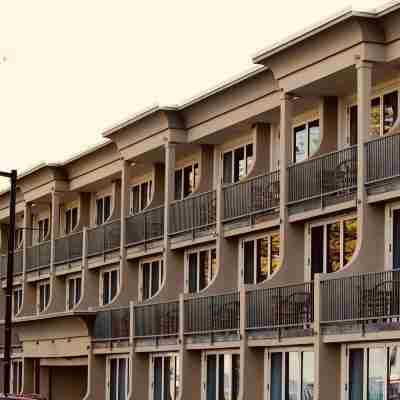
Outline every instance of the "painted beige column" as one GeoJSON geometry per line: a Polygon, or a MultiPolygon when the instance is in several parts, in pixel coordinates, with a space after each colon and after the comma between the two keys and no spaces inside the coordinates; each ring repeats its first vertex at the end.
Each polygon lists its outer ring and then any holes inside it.
{"type": "Polygon", "coordinates": [[[106,355],[95,355],[92,346],[89,350],[88,357],[88,373],[87,392],[85,396],[84,395],[84,400],[105,400],[106,398],[107,387],[106,370],[106,355]]]}

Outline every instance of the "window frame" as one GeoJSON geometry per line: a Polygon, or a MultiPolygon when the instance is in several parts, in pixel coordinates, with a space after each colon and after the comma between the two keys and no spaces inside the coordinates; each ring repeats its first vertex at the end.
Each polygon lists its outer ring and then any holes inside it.
{"type": "Polygon", "coordinates": [[[14,317],[18,316],[22,309],[23,299],[23,289],[22,285],[18,285],[13,287],[12,296],[12,305],[13,317],[14,317]],[[15,312],[15,297],[17,296],[18,303],[17,308],[17,309],[19,311],[15,312]]]}
{"type": "Polygon", "coordinates": [[[272,264],[272,260],[271,256],[272,252],[272,247],[271,236],[278,235],[280,240],[280,230],[273,230],[269,232],[260,233],[247,236],[240,239],[239,246],[239,269],[238,273],[239,279],[239,287],[249,286],[254,285],[259,285],[264,283],[271,279],[280,270],[281,264],[281,240],[279,243],[279,266],[276,271],[271,273],[272,264]],[[245,243],[251,241],[256,242],[260,239],[266,238],[268,236],[268,257],[269,261],[268,272],[268,278],[261,282],[256,283],[257,271],[257,245],[253,246],[254,248],[254,282],[251,284],[246,284],[245,281],[244,254],[244,249],[245,243]]]}
{"type": "Polygon", "coordinates": [[[23,384],[24,371],[23,364],[23,359],[17,358],[15,358],[11,360],[10,382],[10,388],[12,393],[18,395],[22,394],[23,384]],[[15,368],[18,368],[17,373],[17,383],[14,382],[14,372],[15,368]],[[14,387],[16,384],[16,388],[14,387]]]}
{"type": "Polygon", "coordinates": [[[165,269],[164,260],[163,256],[154,256],[156,257],[145,258],[141,259],[139,263],[139,273],[138,286],[139,302],[147,301],[157,296],[160,292],[163,286],[165,279],[165,269]],[[157,291],[152,296],[150,295],[148,298],[144,299],[143,294],[144,283],[143,274],[143,264],[150,264],[150,271],[149,275],[150,279],[149,286],[149,294],[151,294],[152,289],[152,264],[157,261],[159,262],[159,287],[157,291]]]}
{"type": "Polygon", "coordinates": [[[135,215],[140,213],[147,209],[151,203],[154,193],[154,185],[153,180],[154,179],[151,178],[143,180],[133,184],[129,187],[129,211],[130,215],[135,215]],[[139,187],[139,210],[136,212],[134,212],[133,205],[133,191],[135,187],[139,187]],[[142,208],[142,185],[145,185],[143,184],[148,184],[147,191],[147,202],[146,206],[142,208]]]}
{"type": "Polygon", "coordinates": [[[107,306],[113,303],[118,296],[120,288],[120,271],[119,267],[109,267],[111,268],[106,268],[100,271],[100,279],[99,302],[100,306],[107,306]],[[110,277],[109,282],[109,295],[108,302],[104,304],[104,275],[107,275],[105,274],[109,274],[110,277]],[[116,271],[117,273],[116,291],[115,296],[111,298],[111,294],[112,282],[111,277],[113,276],[111,272],[116,271]]]}
{"type": "Polygon", "coordinates": [[[64,212],[64,234],[67,235],[73,234],[79,224],[80,208],[76,206],[72,206],[67,208],[66,208],[64,212]],[[73,225],[73,213],[75,209],[76,211],[76,216],[77,220],[75,225],[73,225]],[[67,214],[70,213],[71,217],[70,222],[70,226],[68,226],[68,219],[67,214]]]}
{"type": "Polygon", "coordinates": [[[69,276],[66,279],[66,309],[67,311],[71,311],[75,309],[78,305],[82,299],[83,282],[83,278],[81,274],[77,274],[69,276]],[[72,308],[71,309],[69,303],[70,297],[70,291],[69,293],[70,286],[73,281],[74,283],[74,299],[72,308]],[[77,288],[76,281],[80,279],[80,296],[78,300],[77,298],[77,288]]]}
{"type": "Polygon", "coordinates": [[[96,205],[96,226],[101,226],[105,224],[110,221],[112,217],[112,213],[113,203],[112,204],[113,196],[110,194],[106,194],[102,195],[96,196],[95,207],[96,205]],[[106,219],[105,216],[105,206],[104,208],[106,198],[110,198],[110,214],[106,219]],[[101,223],[97,223],[99,222],[98,209],[98,202],[99,202],[102,201],[102,210],[101,223]]]}
{"type": "Polygon", "coordinates": [[[321,118],[319,115],[314,118],[308,118],[304,120],[300,123],[300,122],[293,125],[292,130],[292,160],[293,164],[296,164],[308,161],[317,153],[321,146],[322,138],[323,138],[322,134],[321,123],[321,118]],[[300,161],[296,161],[296,129],[302,127],[300,126],[305,126],[306,132],[307,132],[306,136],[305,145],[305,158],[300,161]],[[320,132],[320,144],[318,149],[316,153],[310,156],[310,142],[309,138],[310,134],[310,125],[318,120],[318,125],[320,132]]]}
{"type": "Polygon", "coordinates": [[[174,184],[175,188],[174,193],[174,201],[179,201],[184,199],[188,197],[196,192],[199,186],[201,169],[200,168],[200,161],[198,160],[192,160],[192,161],[182,164],[182,166],[176,167],[174,173],[174,184]],[[189,167],[191,167],[191,170],[193,174],[194,184],[193,191],[185,196],[184,194],[185,192],[185,179],[184,170],[189,167]],[[181,179],[182,181],[180,193],[180,197],[179,199],[175,198],[176,190],[176,173],[181,170],[181,179]],[[198,175],[198,180],[199,182],[196,181],[195,168],[196,164],[197,165],[198,175]]]}
{"type": "Polygon", "coordinates": [[[214,282],[218,273],[218,262],[217,249],[216,245],[208,245],[195,248],[190,248],[185,250],[184,267],[184,283],[185,281],[184,289],[184,293],[199,294],[207,290],[214,282]],[[209,268],[208,275],[209,284],[202,289],[199,290],[200,286],[200,252],[208,251],[209,268]],[[197,280],[196,285],[197,289],[194,293],[189,291],[190,287],[190,254],[197,254],[197,267],[196,265],[197,273],[197,280]],[[216,254],[216,270],[214,276],[212,273],[212,251],[215,250],[216,254]]]}
{"type": "MultiPolygon", "coordinates": [[[[126,363],[125,377],[126,383],[126,398],[127,400],[130,392],[130,386],[131,370],[130,359],[128,354],[115,354],[107,356],[106,365],[106,400],[110,400],[111,396],[111,360],[119,360],[123,359],[126,363]]],[[[119,397],[118,392],[119,394],[119,373],[120,367],[119,369],[119,362],[116,373],[117,391],[117,397],[119,397]]]]}
{"type": "Polygon", "coordinates": [[[50,217],[46,216],[48,217],[43,217],[37,220],[37,230],[38,234],[37,235],[37,243],[42,243],[48,240],[49,239],[50,231],[51,231],[50,224],[50,217]],[[47,222],[47,231],[43,230],[46,228],[46,220],[47,222]]]}
{"type": "Polygon", "coordinates": [[[50,280],[45,280],[37,282],[37,288],[36,286],[37,292],[36,294],[37,298],[37,314],[43,314],[48,308],[50,304],[51,290],[51,285],[50,280]],[[40,309],[41,305],[40,300],[41,302],[41,297],[40,288],[43,287],[49,287],[47,288],[49,289],[44,289],[44,307],[42,310],[40,309]],[[46,292],[48,290],[48,301],[46,305],[46,292]]]}
{"type": "Polygon", "coordinates": [[[14,249],[16,250],[20,250],[23,246],[23,242],[24,236],[23,231],[24,233],[24,228],[22,227],[17,227],[15,231],[15,242],[14,249]]]}
{"type": "Polygon", "coordinates": [[[222,173],[221,176],[223,185],[229,185],[239,183],[243,180],[246,179],[250,172],[253,170],[256,159],[256,144],[254,139],[245,142],[241,144],[225,149],[221,152],[221,167],[220,169],[222,173]],[[244,176],[235,181],[235,151],[241,148],[245,149],[244,150],[244,157],[246,168],[246,172],[244,176]],[[232,177],[231,182],[225,182],[224,171],[224,156],[228,153],[232,153],[231,175],[232,177]],[[253,158],[251,167],[248,170],[247,159],[247,146],[251,144],[252,146],[252,151],[253,155],[252,156],[253,158]]]}

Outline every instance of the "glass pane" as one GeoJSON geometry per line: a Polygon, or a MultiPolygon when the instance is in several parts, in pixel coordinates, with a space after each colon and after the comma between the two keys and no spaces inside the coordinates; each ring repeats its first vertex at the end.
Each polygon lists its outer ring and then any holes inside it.
{"type": "Polygon", "coordinates": [[[151,288],[151,296],[153,296],[158,292],[160,285],[159,286],[160,278],[160,274],[159,261],[153,261],[152,264],[152,272],[151,281],[152,279],[151,288]]]}
{"type": "Polygon", "coordinates": [[[380,134],[380,119],[381,121],[380,112],[380,103],[381,101],[379,97],[374,99],[371,102],[371,132],[370,130],[371,135],[375,135],[379,136],[380,134]]]}
{"type": "Polygon", "coordinates": [[[270,400],[282,400],[282,353],[271,353],[271,367],[270,374],[271,372],[270,381],[270,389],[271,395],[270,400]]]}
{"type": "Polygon", "coordinates": [[[143,288],[142,286],[143,292],[143,294],[142,295],[144,300],[148,299],[150,296],[150,265],[149,263],[145,263],[143,264],[142,265],[142,282],[143,288]]]}
{"type": "Polygon", "coordinates": [[[301,125],[303,126],[297,127],[294,130],[294,144],[295,142],[294,151],[294,162],[298,162],[302,161],[306,159],[306,136],[307,134],[306,125],[301,125]]]}
{"type": "Polygon", "coordinates": [[[212,249],[211,252],[211,280],[213,279],[216,274],[217,270],[217,264],[216,249],[212,249]]]}
{"type": "Polygon", "coordinates": [[[253,151],[253,144],[251,143],[247,145],[246,146],[246,175],[249,173],[253,165],[254,160],[253,151]]]}
{"type": "Polygon", "coordinates": [[[189,276],[189,293],[193,293],[197,292],[197,253],[192,253],[190,254],[189,255],[189,272],[188,270],[189,276]]]}
{"type": "Polygon", "coordinates": [[[96,221],[97,225],[101,225],[103,222],[103,199],[97,199],[96,202],[96,208],[97,212],[96,217],[96,221]]]}
{"type": "Polygon", "coordinates": [[[387,398],[391,400],[396,400],[400,399],[400,350],[398,346],[389,348],[389,352],[388,369],[389,367],[388,376],[388,394],[387,398]]]}
{"type": "Polygon", "coordinates": [[[171,377],[173,377],[173,370],[171,367],[171,362],[173,359],[173,357],[165,357],[164,360],[164,397],[163,395],[164,400],[172,400],[171,393],[172,386],[171,385],[171,377]]]}
{"type": "Polygon", "coordinates": [[[131,203],[132,210],[132,214],[135,214],[139,212],[140,210],[140,190],[139,185],[137,185],[132,188],[132,200],[131,198],[132,204],[131,203]]]}
{"type": "Polygon", "coordinates": [[[75,283],[76,287],[76,291],[75,304],[76,304],[80,301],[81,297],[81,293],[82,279],[80,278],[76,278],[75,283]]]}
{"type": "Polygon", "coordinates": [[[286,369],[287,373],[287,379],[286,386],[287,400],[299,400],[300,396],[301,382],[301,353],[297,352],[290,352],[286,354],[286,361],[287,365],[286,369]]]}
{"type": "Polygon", "coordinates": [[[117,360],[119,361],[118,382],[118,400],[126,400],[127,398],[127,389],[126,384],[127,386],[126,377],[126,359],[122,359],[117,360]]]}
{"type": "Polygon", "coordinates": [[[382,348],[377,348],[375,349],[369,349],[368,364],[368,400],[384,400],[385,375],[386,353],[386,349],[382,348]]]}
{"type": "Polygon", "coordinates": [[[244,158],[244,148],[243,147],[236,149],[234,152],[234,182],[238,182],[241,178],[245,177],[246,173],[246,162],[244,158]]]}
{"type": "Polygon", "coordinates": [[[110,277],[108,272],[107,272],[103,274],[103,304],[107,304],[109,303],[110,291],[110,277]]]}
{"type": "Polygon", "coordinates": [[[386,134],[394,124],[397,119],[398,111],[398,91],[387,94],[383,98],[383,109],[384,119],[383,124],[384,134],[386,134]]]}
{"type": "Polygon", "coordinates": [[[180,381],[179,383],[180,377],[179,358],[179,356],[175,356],[174,358],[175,362],[175,399],[178,399],[180,394],[180,381]]]}
{"type": "Polygon", "coordinates": [[[180,200],[182,197],[182,170],[179,170],[175,171],[175,200],[180,200]]]}
{"type": "Polygon", "coordinates": [[[199,290],[201,290],[208,286],[209,282],[209,272],[210,268],[209,261],[209,251],[207,250],[205,251],[201,251],[200,254],[200,265],[199,276],[199,290]]]}
{"type": "Polygon", "coordinates": [[[338,222],[327,225],[327,273],[339,271],[340,267],[340,223],[338,222]]]}
{"type": "Polygon", "coordinates": [[[194,180],[193,169],[191,165],[189,166],[184,168],[184,197],[188,196],[190,194],[194,191],[194,180]]]}
{"type": "Polygon", "coordinates": [[[350,109],[350,145],[356,145],[358,141],[358,107],[353,105],[350,109]]]}
{"type": "Polygon", "coordinates": [[[141,210],[145,209],[147,207],[148,203],[148,183],[146,182],[141,185],[141,210]]]}
{"type": "Polygon", "coordinates": [[[244,270],[244,283],[247,284],[254,284],[254,242],[255,241],[251,240],[249,241],[245,241],[244,244],[243,264],[244,270]]]}
{"type": "Polygon", "coordinates": [[[311,228],[311,263],[312,281],[316,273],[323,273],[324,248],[324,226],[316,226],[311,228]]]}
{"type": "Polygon", "coordinates": [[[321,141],[320,127],[319,120],[315,120],[317,121],[310,122],[309,125],[309,157],[314,156],[312,155],[316,154],[320,147],[321,141]]]}
{"type": "Polygon", "coordinates": [[[240,373],[240,356],[236,354],[232,356],[232,400],[237,400],[239,395],[239,391],[240,373]]]}
{"type": "Polygon", "coordinates": [[[195,163],[194,166],[194,177],[193,188],[196,189],[196,188],[199,183],[199,167],[198,163],[195,163]]]}
{"type": "Polygon", "coordinates": [[[111,214],[111,198],[110,196],[106,196],[104,199],[104,222],[107,221],[111,214]]]}
{"type": "Polygon", "coordinates": [[[258,239],[257,242],[257,265],[256,263],[257,271],[257,283],[259,283],[265,281],[268,277],[268,270],[269,264],[268,253],[269,241],[268,237],[266,238],[258,239]]]}
{"type": "Polygon", "coordinates": [[[232,152],[225,152],[223,158],[223,183],[226,184],[232,183],[232,177],[233,179],[232,172],[232,159],[233,157],[232,152]]]}
{"type": "Polygon", "coordinates": [[[207,383],[206,390],[206,400],[217,400],[216,395],[216,355],[208,355],[207,358],[207,368],[206,385],[207,383]]]}
{"type": "Polygon", "coordinates": [[[77,227],[78,221],[78,208],[73,208],[72,211],[72,223],[71,230],[75,229],[77,227]]]}
{"type": "Polygon", "coordinates": [[[224,379],[223,383],[224,389],[224,400],[230,400],[231,395],[232,379],[232,356],[227,354],[224,355],[220,357],[223,359],[224,367],[224,379]]]}
{"type": "Polygon", "coordinates": [[[65,216],[66,216],[65,225],[65,233],[68,234],[70,233],[71,229],[70,230],[71,224],[71,210],[67,210],[65,216]]]}
{"type": "Polygon", "coordinates": [[[70,310],[74,307],[74,299],[75,287],[75,283],[74,279],[70,279],[72,280],[69,280],[69,285],[68,290],[69,288],[68,295],[69,297],[68,306],[70,310]]]}
{"type": "Polygon", "coordinates": [[[117,359],[111,359],[110,362],[110,400],[118,400],[117,393],[117,359]]]}
{"type": "Polygon", "coordinates": [[[117,270],[113,270],[112,272],[111,270],[111,295],[110,300],[113,300],[117,294],[118,288],[118,272],[117,270]]]}
{"type": "Polygon", "coordinates": [[[364,349],[355,349],[350,351],[349,356],[349,400],[363,400],[363,382],[364,360],[364,349]]]}
{"type": "Polygon", "coordinates": [[[220,354],[217,358],[218,362],[218,400],[225,400],[225,379],[224,360],[224,356],[220,354]]]}
{"type": "Polygon", "coordinates": [[[312,400],[314,397],[314,352],[303,352],[302,375],[302,400],[312,400]]]}
{"type": "Polygon", "coordinates": [[[358,219],[354,218],[349,220],[344,221],[344,245],[343,243],[344,251],[344,265],[347,265],[351,260],[356,248],[357,242],[357,220],[358,219]]]}
{"type": "Polygon", "coordinates": [[[162,397],[162,377],[163,373],[162,368],[162,359],[161,357],[158,357],[154,358],[154,400],[163,400],[162,397]]]}
{"type": "Polygon", "coordinates": [[[280,234],[278,233],[271,235],[270,241],[271,239],[271,274],[275,272],[280,266],[280,234]]]}

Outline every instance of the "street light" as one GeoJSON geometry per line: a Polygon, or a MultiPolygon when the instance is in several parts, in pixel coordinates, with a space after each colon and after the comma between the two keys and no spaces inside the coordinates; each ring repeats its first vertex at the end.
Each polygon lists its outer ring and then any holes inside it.
{"type": "Polygon", "coordinates": [[[11,356],[12,321],[12,292],[13,280],[14,258],[15,225],[16,194],[17,174],[16,169],[9,172],[0,172],[0,177],[5,177],[10,179],[10,210],[9,225],[8,248],[7,266],[6,281],[7,281],[6,288],[5,317],[4,346],[4,356],[3,360],[4,364],[4,394],[6,395],[10,393],[11,356]]]}

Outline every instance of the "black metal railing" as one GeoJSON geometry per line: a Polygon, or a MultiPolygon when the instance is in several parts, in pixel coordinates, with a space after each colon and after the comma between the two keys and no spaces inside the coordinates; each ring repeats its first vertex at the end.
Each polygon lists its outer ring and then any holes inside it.
{"type": "MultiPolygon", "coordinates": [[[[13,273],[14,275],[18,275],[23,273],[23,250],[16,250],[14,253],[14,258],[13,273]]],[[[0,273],[1,277],[5,277],[6,276],[7,270],[8,256],[6,255],[0,255],[0,273]]]]}
{"type": "Polygon", "coordinates": [[[223,188],[223,206],[224,214],[223,221],[226,222],[233,220],[239,217],[250,217],[279,207],[280,191],[280,172],[276,171],[268,174],[255,177],[246,181],[229,185],[223,188]]]}
{"type": "Polygon", "coordinates": [[[121,233],[120,220],[115,220],[97,227],[91,229],[87,231],[87,246],[88,250],[87,252],[88,256],[103,254],[120,248],[120,241],[121,233]]]}
{"type": "Polygon", "coordinates": [[[42,242],[35,245],[27,248],[26,263],[26,271],[32,271],[37,269],[46,268],[50,266],[51,258],[51,241],[45,241],[47,242],[42,242]]]}
{"type": "Polygon", "coordinates": [[[321,323],[328,324],[334,324],[342,322],[367,322],[372,320],[398,318],[400,317],[400,271],[394,270],[375,273],[362,273],[344,277],[321,279],[321,323]]]}
{"type": "Polygon", "coordinates": [[[300,283],[302,284],[253,290],[246,293],[247,324],[246,328],[249,330],[254,330],[299,327],[306,327],[314,321],[314,287],[313,282],[300,283]]]}
{"type": "Polygon", "coordinates": [[[97,312],[93,328],[93,334],[94,340],[108,340],[125,339],[129,339],[130,335],[130,307],[125,307],[123,308],[106,310],[97,312]]]}
{"type": "Polygon", "coordinates": [[[77,232],[64,237],[55,240],[55,264],[60,264],[74,261],[82,259],[83,247],[83,232],[77,232]]]}
{"type": "Polygon", "coordinates": [[[344,194],[355,191],[357,186],[357,146],[352,146],[345,149],[333,152],[313,159],[289,166],[289,205],[308,200],[319,199],[323,200],[327,196],[344,194]]]}
{"type": "Polygon", "coordinates": [[[139,244],[162,239],[164,234],[164,206],[150,209],[131,216],[127,217],[126,222],[126,245],[139,244]]]}
{"type": "Polygon", "coordinates": [[[400,177],[400,134],[381,137],[370,141],[365,144],[367,164],[366,181],[366,185],[371,185],[392,179],[400,177]]]}
{"type": "Polygon", "coordinates": [[[184,321],[184,334],[196,334],[233,331],[238,331],[240,327],[240,301],[239,292],[203,297],[196,297],[185,300],[184,305],[185,318],[184,321]]]}
{"type": "Polygon", "coordinates": [[[192,195],[182,200],[176,201],[171,204],[170,213],[170,221],[171,229],[168,235],[174,235],[203,229],[207,229],[215,225],[216,221],[216,191],[211,191],[192,195]]]}
{"type": "Polygon", "coordinates": [[[178,335],[179,329],[179,302],[177,301],[153,304],[139,305],[134,307],[134,337],[161,337],[174,336],[178,335]]]}

